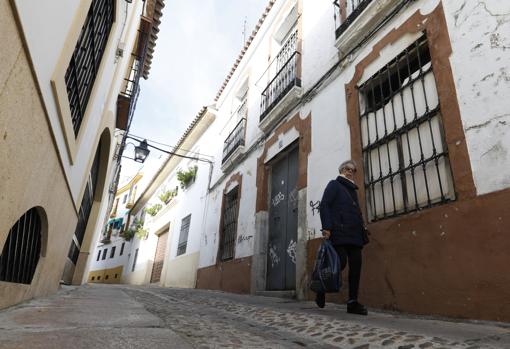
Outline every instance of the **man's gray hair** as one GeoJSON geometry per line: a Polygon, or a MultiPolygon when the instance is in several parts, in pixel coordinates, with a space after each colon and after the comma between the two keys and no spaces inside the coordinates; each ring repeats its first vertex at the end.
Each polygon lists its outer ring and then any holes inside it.
{"type": "Polygon", "coordinates": [[[340,164],[339,168],[339,172],[343,172],[341,171],[346,168],[349,164],[350,165],[354,166],[354,168],[357,168],[357,165],[355,161],[353,160],[347,160],[340,164]]]}

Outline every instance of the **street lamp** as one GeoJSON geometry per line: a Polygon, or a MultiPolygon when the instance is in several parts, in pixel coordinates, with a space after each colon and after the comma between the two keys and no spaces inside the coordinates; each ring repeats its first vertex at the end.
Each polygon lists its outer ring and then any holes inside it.
{"type": "Polygon", "coordinates": [[[149,148],[148,150],[148,145],[146,140],[144,140],[140,142],[138,146],[135,146],[135,155],[134,160],[137,162],[143,163],[146,159],[150,152],[149,148]]]}
{"type": "Polygon", "coordinates": [[[126,144],[133,144],[135,147],[135,154],[134,158],[128,158],[137,162],[142,163],[145,161],[150,152],[149,147],[153,148],[159,151],[171,156],[175,156],[208,163],[212,165],[212,161],[204,158],[184,155],[162,149],[151,144],[148,144],[146,139],[140,141],[139,137],[134,137],[130,135],[125,135],[125,137],[139,142],[138,146],[134,145],[134,143],[129,142],[126,144]]]}

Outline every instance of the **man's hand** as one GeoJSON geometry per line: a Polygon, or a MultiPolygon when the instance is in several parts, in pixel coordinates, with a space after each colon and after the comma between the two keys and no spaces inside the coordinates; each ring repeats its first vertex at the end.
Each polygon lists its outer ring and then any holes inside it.
{"type": "Polygon", "coordinates": [[[331,232],[328,230],[322,230],[322,234],[325,239],[329,239],[331,235],[331,232]]]}

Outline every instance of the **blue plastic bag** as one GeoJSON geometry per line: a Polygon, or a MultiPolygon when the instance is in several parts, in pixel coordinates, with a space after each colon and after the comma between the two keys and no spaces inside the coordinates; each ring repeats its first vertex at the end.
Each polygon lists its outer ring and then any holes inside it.
{"type": "Polygon", "coordinates": [[[324,240],[321,244],[317,252],[314,269],[312,274],[312,278],[310,286],[311,290],[317,293],[338,292],[341,286],[340,267],[340,260],[332,244],[329,240],[324,240]]]}

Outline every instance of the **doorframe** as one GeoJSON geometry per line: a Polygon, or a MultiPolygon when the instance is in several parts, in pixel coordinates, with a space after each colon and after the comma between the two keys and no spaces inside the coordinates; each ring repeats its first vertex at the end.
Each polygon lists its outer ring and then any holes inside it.
{"type": "Polygon", "coordinates": [[[303,119],[298,112],[277,127],[265,143],[262,153],[257,159],[256,192],[255,225],[254,253],[251,268],[251,293],[266,292],[267,251],[269,228],[269,214],[270,168],[269,164],[278,158],[283,151],[292,149],[287,147],[297,142],[298,150],[298,177],[297,181],[298,197],[298,223],[296,257],[296,295],[298,299],[304,299],[308,278],[306,274],[306,233],[307,225],[306,214],[308,157],[311,151],[311,112],[303,119]],[[282,146],[272,158],[267,160],[268,151],[275,145],[279,147],[281,142],[290,131],[297,131],[298,136],[287,142],[287,146],[282,146]]]}
{"type": "MultiPolygon", "coordinates": [[[[152,277],[155,264],[156,260],[156,255],[160,237],[165,234],[170,234],[170,222],[168,222],[155,232],[154,231],[154,235],[156,235],[157,239],[155,248],[154,253],[154,259],[153,261],[150,269],[149,284],[152,284],[152,277]]],[[[165,252],[163,258],[163,265],[161,269],[160,277],[159,281],[154,282],[154,284],[160,284],[162,278],[165,265],[166,255],[168,248],[169,235],[167,235],[167,240],[165,244],[165,252]]]]}
{"type": "MultiPolygon", "coordinates": [[[[269,216],[271,207],[270,203],[271,199],[271,190],[273,178],[273,171],[274,165],[281,161],[282,161],[290,156],[290,153],[297,149],[298,153],[298,158],[299,156],[299,143],[298,139],[296,139],[282,149],[272,158],[266,163],[268,170],[269,176],[267,189],[268,193],[267,197],[268,203],[268,211],[267,236],[266,249],[270,248],[269,247],[269,216]]],[[[265,291],[274,291],[278,292],[283,291],[292,291],[290,290],[267,290],[267,269],[268,257],[266,252],[266,268],[265,272],[266,284],[265,291]]],[[[298,160],[298,165],[297,172],[296,176],[299,177],[299,158],[298,160]]],[[[296,270],[295,274],[297,275],[297,260],[295,266],[296,270]]],[[[298,215],[299,213],[299,201],[298,203],[298,215]]],[[[297,286],[297,282],[295,282],[295,289],[297,286]]],[[[296,182],[296,188],[299,186],[296,182]]],[[[288,177],[291,174],[287,173],[288,177]]],[[[289,192],[287,189],[287,196],[289,192]]],[[[297,225],[299,222],[298,217],[297,220],[298,220],[297,225]]],[[[297,239],[297,234],[296,235],[296,241],[297,239]]]]}

